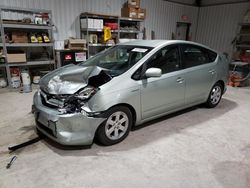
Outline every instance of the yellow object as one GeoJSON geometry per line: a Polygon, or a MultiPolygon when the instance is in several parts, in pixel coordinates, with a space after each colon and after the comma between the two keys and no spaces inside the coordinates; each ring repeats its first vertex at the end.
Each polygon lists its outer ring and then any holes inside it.
{"type": "Polygon", "coordinates": [[[45,34],[44,33],[43,38],[45,43],[49,43],[50,41],[49,37],[45,34]]]}
{"type": "Polygon", "coordinates": [[[37,37],[38,43],[43,43],[43,39],[41,35],[38,35],[37,37]]]}
{"type": "Polygon", "coordinates": [[[105,42],[111,39],[112,38],[111,31],[110,27],[108,27],[104,26],[104,40],[105,42]]]}
{"type": "Polygon", "coordinates": [[[31,37],[31,43],[37,43],[38,41],[38,40],[34,34],[32,34],[31,37]]]}

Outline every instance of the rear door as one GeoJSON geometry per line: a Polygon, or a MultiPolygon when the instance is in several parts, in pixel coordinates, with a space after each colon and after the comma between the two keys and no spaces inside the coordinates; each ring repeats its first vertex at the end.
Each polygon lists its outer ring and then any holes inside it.
{"type": "Polygon", "coordinates": [[[185,104],[189,104],[202,102],[206,101],[209,93],[215,81],[216,75],[216,71],[215,67],[216,63],[215,60],[217,55],[216,53],[204,48],[195,45],[183,44],[181,47],[182,64],[185,75],[186,86],[185,95],[185,104]]]}
{"type": "Polygon", "coordinates": [[[160,50],[148,60],[144,66],[144,71],[151,67],[158,68],[162,69],[162,76],[155,78],[145,78],[140,80],[141,102],[142,115],[142,119],[145,119],[162,114],[179,107],[184,105],[184,99],[185,83],[182,77],[182,71],[180,68],[180,61],[179,50],[178,46],[168,46],[160,50]]]}

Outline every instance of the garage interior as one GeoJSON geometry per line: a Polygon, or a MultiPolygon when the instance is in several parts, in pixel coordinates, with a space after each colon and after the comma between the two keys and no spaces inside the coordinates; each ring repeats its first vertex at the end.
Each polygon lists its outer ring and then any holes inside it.
{"type": "Polygon", "coordinates": [[[110,187],[142,187],[229,188],[250,188],[250,51],[250,0],[112,0],[0,0],[0,20],[1,30],[0,53],[0,172],[0,188],[29,187],[110,187]],[[72,63],[77,64],[118,43],[129,41],[134,39],[149,40],[159,39],[172,40],[186,40],[203,44],[227,56],[229,65],[229,77],[227,90],[220,103],[216,108],[208,109],[200,105],[183,110],[143,124],[133,129],[124,141],[116,145],[105,147],[94,142],[90,147],[64,147],[46,138],[12,152],[8,151],[8,147],[25,142],[37,137],[34,116],[31,111],[33,96],[39,87],[38,83],[41,77],[53,70],[72,63]],[[6,169],[6,165],[16,156],[10,168],[6,169]],[[104,38],[111,34],[109,40],[104,38]]]}

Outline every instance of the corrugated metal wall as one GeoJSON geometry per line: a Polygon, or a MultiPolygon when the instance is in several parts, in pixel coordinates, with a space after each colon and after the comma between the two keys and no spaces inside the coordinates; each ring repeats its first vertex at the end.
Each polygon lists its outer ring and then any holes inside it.
{"type": "MultiPolygon", "coordinates": [[[[78,17],[81,12],[92,12],[108,14],[116,15],[120,15],[120,10],[123,4],[127,0],[1,0],[0,5],[19,7],[35,8],[40,9],[45,9],[52,10],[53,20],[57,28],[54,33],[55,39],[62,40],[71,36],[79,36],[79,22],[78,17]]],[[[155,35],[157,39],[170,39],[172,32],[175,32],[176,22],[181,20],[181,15],[186,14],[189,18],[190,22],[192,23],[191,30],[192,36],[196,35],[195,34],[195,30],[197,17],[197,8],[195,7],[182,5],[160,0],[141,0],[141,7],[147,9],[147,13],[145,23],[148,38],[150,38],[151,30],[155,31],[155,35]]]]}
{"type": "Polygon", "coordinates": [[[188,6],[179,4],[172,3],[164,1],[150,0],[143,0],[142,3],[142,7],[147,9],[147,14],[146,16],[147,18],[145,22],[145,26],[147,30],[147,36],[150,37],[151,31],[152,29],[155,33],[156,40],[157,39],[171,39],[172,32],[176,33],[175,32],[176,28],[176,22],[181,21],[181,16],[183,15],[187,15],[189,20],[188,22],[192,23],[191,28],[191,32],[192,38],[194,38],[196,29],[197,14],[198,8],[192,6],[188,6]]]}
{"type": "Polygon", "coordinates": [[[244,15],[249,8],[250,10],[250,3],[241,3],[237,4],[232,4],[215,6],[203,7],[200,10],[198,25],[196,41],[202,43],[211,47],[221,52],[227,52],[230,56],[232,53],[233,47],[231,44],[231,42],[234,38],[237,32],[238,23],[243,21],[244,15]]]}

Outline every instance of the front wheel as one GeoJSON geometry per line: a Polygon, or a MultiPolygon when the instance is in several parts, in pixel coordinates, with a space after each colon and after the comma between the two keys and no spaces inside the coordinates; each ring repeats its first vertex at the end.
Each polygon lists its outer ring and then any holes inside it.
{"type": "Polygon", "coordinates": [[[206,105],[208,108],[212,108],[216,107],[219,103],[221,99],[223,91],[223,88],[221,84],[220,83],[216,83],[211,90],[209,96],[207,100],[206,105]]]}
{"type": "Polygon", "coordinates": [[[101,144],[104,145],[112,145],[120,142],[125,139],[128,135],[130,131],[132,124],[132,116],[131,112],[127,107],[121,106],[117,106],[112,108],[107,112],[107,118],[99,127],[96,133],[96,137],[101,144]]]}

